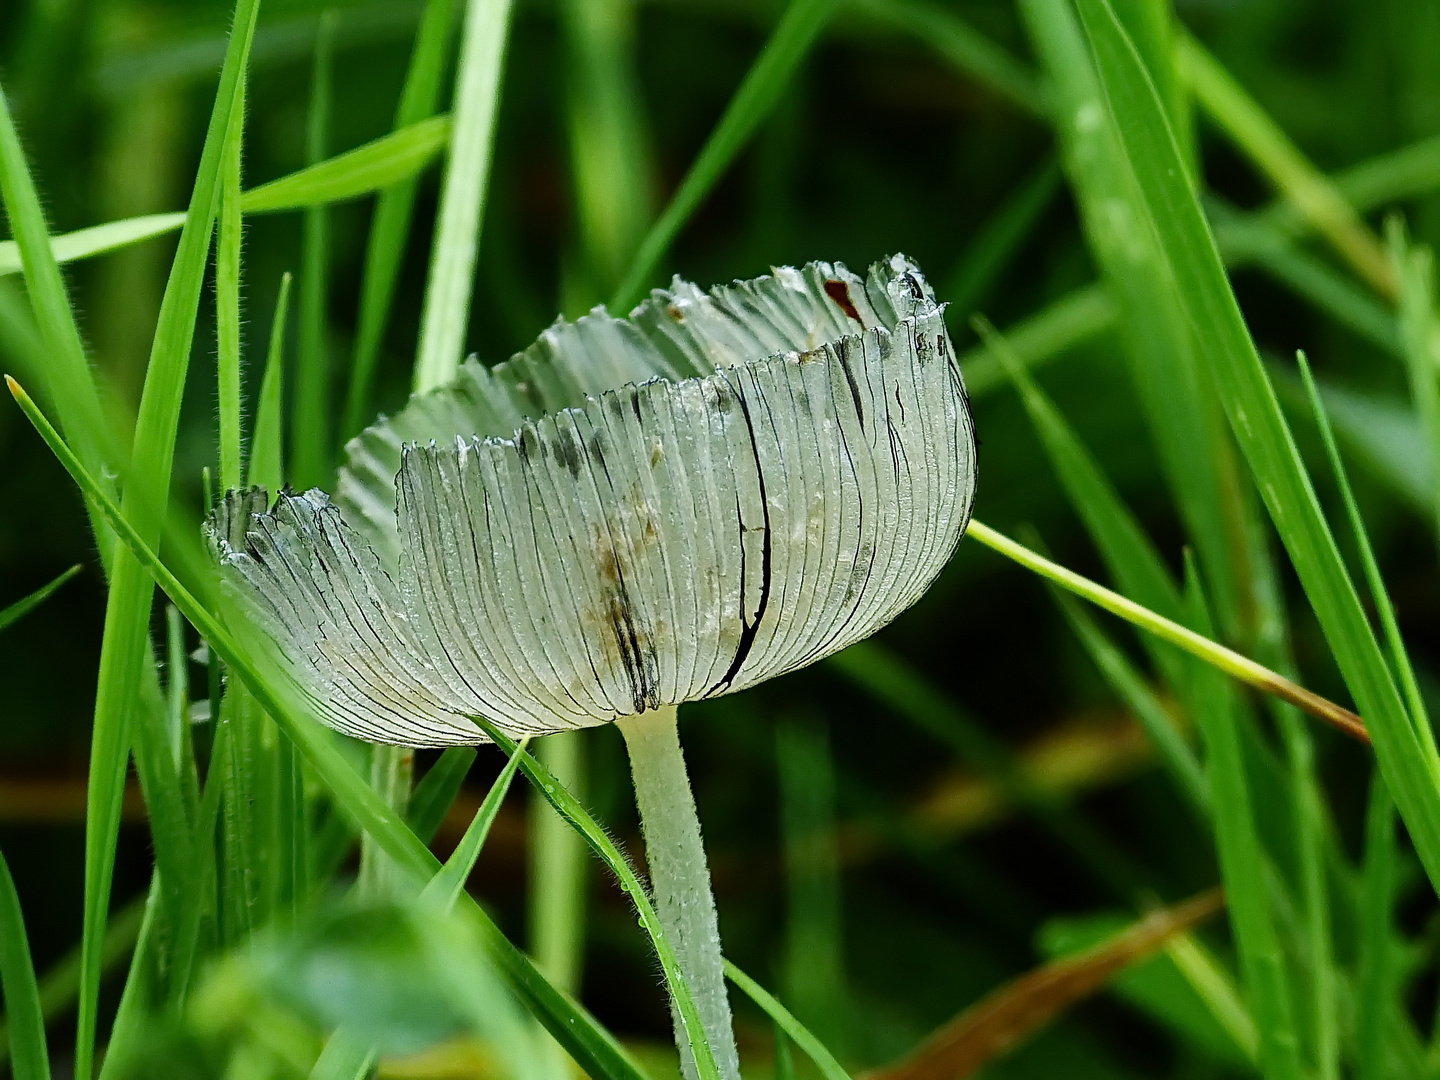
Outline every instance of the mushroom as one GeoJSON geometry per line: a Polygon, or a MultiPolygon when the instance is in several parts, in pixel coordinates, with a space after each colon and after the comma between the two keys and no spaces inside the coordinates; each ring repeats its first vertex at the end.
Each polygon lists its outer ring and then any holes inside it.
{"type": "MultiPolygon", "coordinates": [[[[863,280],[840,264],[814,263],[704,292],[677,278],[621,320],[599,308],[574,322],[557,321],[529,349],[490,369],[470,359],[449,388],[421,395],[350,442],[334,502],[321,490],[281,494],[272,508],[263,489],[228,493],[209,524],[212,550],[261,638],[325,724],[371,742],[418,747],[487,742],[469,716],[479,715],[518,738],[616,721],[627,743],[658,912],[686,976],[723,1077],[739,1078],[712,894],[676,725],[678,704],[734,692],[800,668],[877,631],[918,599],[947,562],[968,524],[976,478],[975,443],[963,380],[934,295],[913,263],[899,255],[875,264],[863,280]]],[[[676,1022],[687,1077],[696,1070],[676,1022]]]]}

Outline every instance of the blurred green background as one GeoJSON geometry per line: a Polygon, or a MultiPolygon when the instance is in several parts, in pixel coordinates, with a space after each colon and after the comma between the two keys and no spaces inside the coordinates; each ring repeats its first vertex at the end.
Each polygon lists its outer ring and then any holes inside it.
{"type": "MultiPolygon", "coordinates": [[[[882,1065],[985,992],[1036,965],[1073,917],[1125,911],[1130,896],[1008,794],[1003,778],[1016,760],[1074,821],[1106,838],[1119,865],[1158,899],[1177,902],[1219,879],[1210,842],[1038,580],[969,542],[923,601],[882,634],[870,661],[920,681],[898,694],[875,694],[844,661],[797,673],[737,697],[686,707],[682,728],[713,868],[726,952],[786,1000],[849,1064],[882,1065]]],[[[897,250],[917,260],[945,301],[966,372],[984,355],[967,319],[979,310],[1005,330],[1098,276],[1059,167],[1051,128],[1036,112],[1040,84],[1018,14],[1003,0],[844,4],[771,113],[661,263],[702,285],[820,258],[857,268],[897,250]],[[1000,53],[967,50],[971,30],[1000,53]]],[[[213,0],[11,0],[0,6],[0,68],[54,232],[185,206],[231,11],[213,0]]],[[[83,790],[105,592],[79,498],[15,408],[0,413],[0,606],[80,562],[86,571],[0,639],[0,843],[15,874],[41,969],[72,948],[80,928],[83,790]]],[[[1176,12],[1322,170],[1331,173],[1440,132],[1440,16],[1428,0],[1178,0],[1176,12]]],[[[609,297],[616,280],[580,236],[571,130],[576,64],[562,3],[518,0],[508,54],[467,346],[489,363],[525,346],[558,312],[574,316],[609,297]]],[[[1299,347],[1352,410],[1348,446],[1363,510],[1424,685],[1432,686],[1440,637],[1440,581],[1419,471],[1429,468],[1408,404],[1405,374],[1366,327],[1261,263],[1236,270],[1233,281],[1261,350],[1286,359],[1299,347]]],[[[247,187],[303,167],[314,46],[323,8],[334,13],[334,103],[325,152],[338,153],[390,131],[421,4],[395,0],[336,4],[266,0],[251,59],[244,169],[247,187]]],[[[608,0],[634,64],[641,129],[630,160],[650,214],[664,206],[774,25],[782,5],[741,0],[608,0]]],[[[1105,329],[1048,357],[1039,378],[1179,572],[1183,535],[1115,335],[1105,329]]],[[[1117,994],[1098,996],[992,1069],[995,1076],[1213,1076],[1235,1071],[1234,1052],[1117,994]]],[[[992,372],[973,397],[981,448],[977,515],[1003,531],[1034,526],[1060,563],[1106,579],[1012,389],[992,372]]],[[[66,274],[92,356],[118,401],[133,410],[175,241],[166,237],[72,266],[66,274]]],[[[622,1037],[664,1045],[669,1021],[653,960],[620,891],[591,866],[582,999],[622,1037]]],[[[244,249],[247,400],[254,400],[281,273],[300,270],[301,213],[249,219],[244,249]]],[[[414,231],[379,366],[375,406],[393,412],[408,393],[440,171],[423,174],[414,231]]],[[[354,342],[362,264],[373,199],[334,207],[323,325],[339,403],[354,342]]],[[[203,299],[175,466],[176,485],[193,507],[215,452],[214,297],[203,299]]],[[[517,786],[471,884],[515,939],[525,940],[528,810],[517,786]]],[[[1320,772],[1344,850],[1358,851],[1370,756],[1329,730],[1316,730],[1320,772]]],[[[637,834],[619,735],[587,733],[586,800],[624,842],[637,834]]],[[[1259,208],[1273,192],[1249,161],[1202,120],[1197,127],[1205,189],[1230,208],[1259,208]]],[[[1341,701],[1346,694],[1295,582],[1287,576],[1302,682],[1341,701]]],[[[1398,911],[1416,960],[1430,960],[1440,935],[1433,899],[1407,861],[1398,911]]],[[[116,905],[143,891],[151,867],[144,822],[132,817],[122,834],[116,905]]],[[[1440,199],[1421,193],[1397,202],[1417,239],[1440,244],[1440,199]]],[[[1417,1017],[1434,1011],[1435,982],[1419,977],[1406,990],[1417,1017]]],[[[768,1046],[768,1024],[742,1007],[742,1047],[768,1046]]],[[[478,798],[502,761],[483,750],[470,779],[478,798]]],[[[1296,427],[1309,461],[1321,461],[1309,420],[1296,427]]],[[[0,324],[0,360],[21,332],[0,324]]],[[[436,843],[443,854],[459,835],[448,825],[436,843]]],[[[1337,274],[1327,252],[1313,244],[1309,255],[1337,274]]]]}

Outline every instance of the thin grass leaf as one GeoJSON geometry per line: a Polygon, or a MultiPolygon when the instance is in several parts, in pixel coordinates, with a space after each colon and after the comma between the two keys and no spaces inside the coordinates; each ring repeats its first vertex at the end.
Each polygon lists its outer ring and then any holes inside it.
{"type": "Polygon", "coordinates": [[[902,1061],[871,1073],[875,1080],[962,1080],[997,1060],[1050,1024],[1067,1009],[1098,992],[1125,969],[1162,949],[1168,942],[1218,913],[1225,907],[1225,895],[1218,889],[1212,889],[1176,906],[1158,910],[1084,952],[1051,962],[999,987],[943,1025],[902,1061]]]}
{"type": "Polygon", "coordinates": [[[434,838],[459,792],[477,753],[473,747],[456,746],[447,748],[414,789],[408,809],[408,823],[410,828],[423,842],[428,843],[434,838]]]}
{"type": "Polygon", "coordinates": [[[642,110],[634,53],[635,7],[633,0],[566,0],[559,7],[570,61],[567,94],[567,117],[577,222],[593,295],[608,295],[618,284],[650,220],[653,161],[642,110]]]}
{"type": "MultiPolygon", "coordinates": [[[[293,481],[300,490],[327,485],[331,468],[331,372],[328,352],[329,214],[325,206],[316,205],[305,211],[300,274],[300,326],[291,445],[293,481]]],[[[305,146],[307,159],[312,165],[324,159],[331,113],[333,90],[333,36],[337,13],[330,9],[322,14],[313,56],[305,146]]]]}
{"type": "MultiPolygon", "coordinates": [[[[376,204],[367,243],[361,290],[359,319],[341,436],[346,440],[358,433],[370,418],[370,398],[380,351],[392,307],[411,224],[418,183],[414,178],[402,178],[381,192],[376,204]]],[[[427,118],[436,111],[457,4],[452,0],[427,0],[417,31],[395,120],[396,136],[412,125],[435,124],[427,118]]],[[[445,141],[449,138],[448,118],[445,124],[445,141]]]]}
{"type": "Polygon", "coordinates": [[[132,1048],[139,1040],[143,1031],[143,1021],[148,1015],[148,1007],[154,993],[153,976],[161,891],[158,874],[152,873],[150,885],[146,892],[138,935],[103,1059],[100,1063],[99,1080],[110,1080],[123,1072],[132,1048]]]}
{"type": "MultiPolygon", "coordinates": [[[[1114,327],[1120,313],[1111,293],[1102,285],[1090,285],[1077,290],[1005,330],[1004,336],[1014,354],[1026,368],[1033,370],[1062,355],[1068,350],[1114,327]]],[[[1009,382],[1004,367],[988,346],[983,344],[958,357],[965,375],[967,391],[972,400],[984,396],[1009,382]]]]}
{"type": "Polygon", "coordinates": [[[448,116],[436,116],[411,123],[352,150],[327,158],[321,155],[296,172],[246,191],[240,199],[241,210],[247,214],[258,214],[331,205],[383,190],[413,178],[425,169],[446,147],[451,135],[448,116]]]}
{"type": "Polygon", "coordinates": [[[818,1038],[810,1032],[772,995],[727,959],[724,963],[726,976],[760,1008],[792,1042],[802,1050],[826,1080],[851,1080],[850,1076],[818,1038]]]}
{"type": "Polygon", "coordinates": [[[309,1075],[309,1080],[364,1080],[369,1075],[376,1058],[376,1050],[353,1032],[338,1030],[329,1038],[309,1075]]]}
{"type": "Polygon", "coordinates": [[[973,519],[966,534],[984,545],[1081,597],[1199,658],[1238,680],[1289,702],[1316,717],[1363,741],[1370,739],[1364,722],[1355,714],[1309,691],[1269,669],[1128,599],[1050,561],[973,519]]]}
{"type": "Polygon", "coordinates": [[[965,74],[1032,116],[1044,117],[1048,110],[1048,103],[1037,75],[1010,53],[973,28],[949,9],[923,0],[858,0],[850,5],[857,11],[878,22],[910,35],[965,74]]]}
{"type": "Polygon", "coordinates": [[[222,151],[218,232],[215,279],[217,358],[219,471],[222,490],[237,488],[242,484],[241,379],[241,251],[243,239],[240,201],[245,104],[243,83],[232,114],[222,151]]]}
{"type": "Polygon", "coordinates": [[[63,572],[50,582],[27,596],[0,609],[0,632],[22,618],[41,604],[81,571],[81,565],[77,564],[63,572]]]}
{"type": "Polygon", "coordinates": [[[1346,510],[1347,519],[1359,552],[1368,588],[1376,608],[1406,704],[1422,738],[1433,744],[1435,739],[1416,675],[1400,632],[1394,608],[1384,581],[1329,421],[1329,416],[1307,360],[1302,352],[1297,358],[1314,417],[1334,476],[1346,510]]]}
{"type": "Polygon", "coordinates": [[[963,315],[974,311],[1030,235],[1061,185],[1062,173],[1054,158],[1048,158],[981,227],[940,291],[941,297],[963,315]]]}
{"type": "Polygon", "coordinates": [[[719,1080],[720,1072],[686,981],[646,889],[626,857],[573,795],[546,769],[512,739],[482,716],[470,718],[502,751],[518,759],[520,768],[556,811],[585,838],[587,844],[615,875],[636,908],[642,925],[651,938],[701,1080],[719,1080]]]}
{"type": "Polygon", "coordinates": [[[1320,170],[1308,161],[1291,140],[1211,54],[1190,35],[1182,33],[1176,42],[1177,65],[1200,105],[1231,139],[1371,286],[1388,299],[1398,296],[1395,272],[1377,238],[1368,230],[1356,211],[1320,170]]]}
{"type": "MultiPolygon", "coordinates": [[[[1260,1039],[1260,1063],[1267,1080],[1300,1080],[1303,1074],[1294,1022],[1294,1001],[1274,923],[1268,888],[1266,860],[1257,828],[1241,742],[1234,692],[1211,666],[1195,664],[1192,699],[1206,751],[1206,770],[1221,871],[1244,980],[1260,1039]]],[[[1189,621],[1202,631],[1212,632],[1197,572],[1187,551],[1187,589],[1190,604],[1189,621]]]]}
{"type": "Polygon", "coordinates": [[[1193,192],[1183,178],[1183,165],[1159,104],[1134,51],[1104,0],[1078,0],[1096,57],[1109,106],[1143,190],[1151,225],[1156,231],[1234,432],[1347,684],[1370,728],[1380,764],[1432,883],[1440,884],[1440,761],[1419,743],[1326,523],[1222,267],[1211,235],[1193,192]]]}
{"type": "MultiPolygon", "coordinates": [[[[179,229],[184,223],[185,213],[171,212],[147,215],[110,222],[54,236],[49,241],[55,262],[62,264],[123,248],[179,229]]],[[[19,245],[15,240],[0,241],[0,275],[19,273],[24,269],[19,245]]]]}
{"type": "Polygon", "coordinates": [[[511,14],[512,0],[468,0],[460,52],[453,110],[454,132],[441,193],[415,366],[414,389],[418,394],[452,382],[461,360],[473,287],[483,208],[488,185],[502,70],[511,14]]]}
{"type": "Polygon", "coordinates": [[[11,1071],[15,1080],[49,1080],[50,1072],[43,1011],[18,894],[4,857],[0,853],[0,989],[3,989],[10,1040],[11,1071]]]}
{"type": "MultiPolygon", "coordinates": [[[[242,681],[269,715],[273,716],[344,811],[366,832],[380,838],[387,853],[422,886],[439,869],[440,863],[379,798],[334,745],[330,733],[311,720],[300,702],[299,691],[278,672],[261,673],[248,651],[163,563],[20,386],[7,376],[7,384],[23,412],[82,491],[96,503],[132,555],[209,643],[213,656],[242,681]]],[[[481,935],[484,946],[511,987],[584,1071],[607,1080],[648,1080],[619,1042],[575,1001],[552,986],[477,905],[463,897],[460,910],[481,935]]],[[[189,567],[205,566],[204,556],[198,551],[198,527],[167,538],[189,567]]]]}
{"type": "Polygon", "coordinates": [[[529,738],[519,743],[485,797],[460,842],[439,872],[434,875],[421,894],[423,900],[435,902],[448,913],[463,891],[520,763],[519,756],[528,746],[529,738]]]}
{"type": "MultiPolygon", "coordinates": [[[[540,793],[533,791],[529,811],[529,885],[527,901],[530,950],[538,966],[559,988],[575,993],[581,982],[586,910],[588,861],[584,841],[548,804],[540,793]]],[[[583,799],[586,776],[583,732],[573,731],[550,735],[537,744],[536,757],[568,791],[583,799]]],[[[564,1061],[556,1061],[556,1066],[564,1069],[564,1061]]]]}
{"type": "Polygon", "coordinates": [[[643,297],[652,277],[678,234],[714,187],[765,117],[769,114],[838,6],[836,0],[791,0],[775,29],[746,75],[658,220],[651,226],[608,306],[612,312],[625,312],[643,297]]]}
{"type": "Polygon", "coordinates": [[[283,487],[285,475],[283,435],[284,425],[283,393],[284,383],[284,351],[292,276],[288,271],[282,275],[272,319],[266,363],[255,412],[255,420],[250,449],[250,460],[245,480],[248,484],[276,492],[283,487]]]}
{"type": "Polygon", "coordinates": [[[1388,1044],[1387,1031],[1397,989],[1396,958],[1393,954],[1393,911],[1396,900],[1398,854],[1395,833],[1394,804],[1378,771],[1373,778],[1367,815],[1360,922],[1360,970],[1356,990],[1356,1075],[1359,1080],[1382,1080],[1391,1074],[1392,1053],[1388,1044]]]}
{"type": "MultiPolygon", "coordinates": [[[[123,503],[145,545],[152,547],[160,537],[172,467],[174,444],[213,224],[217,211],[223,144],[239,97],[258,6],[257,0],[239,1],[182,236],[163,298],[141,398],[123,503]]],[[[87,810],[82,976],[76,1045],[75,1076],[90,1077],[94,1055],[102,942],[106,922],[132,722],[148,645],[148,624],[154,585],[134,556],[117,548],[114,554],[97,686],[87,810]]]]}
{"type": "MultiPolygon", "coordinates": [[[[1435,272],[1433,252],[1427,247],[1410,244],[1398,216],[1387,220],[1387,238],[1399,285],[1399,319],[1403,349],[1413,405],[1425,436],[1432,462],[1440,464],[1440,385],[1437,381],[1437,344],[1440,340],[1440,324],[1435,311],[1435,272]]],[[[1440,471],[1437,467],[1432,475],[1433,517],[1440,538],[1440,483],[1434,482],[1440,471]]]]}

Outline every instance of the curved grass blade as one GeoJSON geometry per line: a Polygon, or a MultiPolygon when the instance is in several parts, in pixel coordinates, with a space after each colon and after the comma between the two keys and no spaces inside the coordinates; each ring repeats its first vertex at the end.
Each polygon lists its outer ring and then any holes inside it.
{"type": "Polygon", "coordinates": [[[654,273],[677,235],[710,192],[774,105],[836,9],[838,0],[791,0],[777,26],[737,90],[666,207],[645,237],[609,305],[613,313],[625,312],[644,295],[654,273]]]}
{"type": "Polygon", "coordinates": [[[622,887],[635,905],[640,921],[652,940],[669,989],[682,1022],[701,1080],[718,1080],[721,1074],[704,1032],[700,1017],[683,974],[646,889],[626,857],[573,795],[542,765],[512,739],[483,717],[471,716],[471,720],[504,752],[518,759],[520,768],[555,810],[584,837],[588,845],[616,876],[622,887]]]}
{"type": "Polygon", "coordinates": [[[1105,0],[1078,0],[1109,107],[1142,191],[1150,223],[1156,233],[1235,435],[1352,695],[1369,724],[1378,759],[1432,884],[1440,886],[1440,759],[1419,742],[1323,515],[1226,276],[1205,218],[1184,173],[1181,158],[1159,103],[1135,52],[1105,0]]]}
{"type": "Polygon", "coordinates": [[[901,1062],[869,1074],[870,1080],[964,1080],[1037,1033],[1070,1007],[1099,991],[1122,971],[1165,947],[1170,941],[1223,910],[1226,896],[1217,887],[1171,908],[1160,909],[1083,952],[1048,963],[998,988],[948,1022],[901,1062]]]}
{"type": "MultiPolygon", "coordinates": [[[[186,216],[182,211],[146,215],[114,221],[54,236],[49,241],[55,262],[63,264],[118,249],[174,231],[183,225],[186,216]]],[[[16,240],[0,241],[0,275],[19,273],[23,270],[21,252],[16,240]]]]}
{"type": "MultiPolygon", "coordinates": [[[[382,801],[333,744],[327,732],[310,719],[297,690],[275,671],[263,675],[249,652],[159,558],[20,386],[7,376],[12,396],[80,489],[96,503],[129,551],[211,646],[212,654],[224,663],[282,728],[347,815],[379,841],[384,851],[421,886],[439,869],[440,862],[382,801]]],[[[617,1040],[573,999],[554,988],[506,937],[479,906],[462,894],[460,912],[473,923],[486,949],[509,984],[581,1068],[594,1077],[610,1080],[649,1080],[617,1040]]],[[[203,565],[194,528],[167,538],[191,567],[203,565]]]]}
{"type": "MultiPolygon", "coordinates": [[[[357,434],[370,418],[370,396],[385,330],[389,320],[405,248],[409,236],[418,184],[414,176],[401,178],[383,190],[377,200],[368,237],[361,290],[359,320],[341,435],[345,441],[357,434]]],[[[412,125],[435,124],[429,118],[437,106],[457,5],[451,0],[427,0],[413,47],[395,120],[396,136],[412,125]]],[[[448,143],[449,129],[446,117],[444,138],[448,143]]]]}
{"type": "Polygon", "coordinates": [[[473,285],[483,208],[488,184],[503,63],[513,0],[468,0],[455,88],[454,131],[441,195],[415,365],[414,388],[418,393],[451,383],[461,359],[473,285]]]}
{"type": "Polygon", "coordinates": [[[248,483],[272,491],[280,490],[284,482],[283,411],[284,353],[292,275],[287,271],[282,276],[273,314],[266,363],[256,409],[250,451],[249,467],[246,474],[248,483]]]}
{"type": "Polygon", "coordinates": [[[439,872],[435,874],[422,892],[422,899],[436,901],[446,912],[452,907],[464,888],[510,786],[514,775],[520,763],[519,757],[529,743],[528,738],[517,745],[502,771],[490,788],[457,847],[439,872]]]}
{"type": "Polygon", "coordinates": [[[1357,715],[1303,688],[1275,672],[1120,595],[1044,558],[972,518],[966,534],[995,551],[1152,634],[1179,647],[1239,680],[1291,703],[1314,716],[1365,742],[1370,741],[1365,724],[1357,715]]]}
{"type": "Polygon", "coordinates": [[[460,790],[466,776],[477,755],[474,747],[448,747],[415,787],[408,809],[409,828],[425,843],[429,843],[435,836],[460,790]]]}
{"type": "Polygon", "coordinates": [[[81,565],[77,564],[63,572],[50,582],[27,596],[0,609],[0,632],[22,618],[56,592],[66,583],[81,571],[81,565]]]}
{"type": "Polygon", "coordinates": [[[754,1002],[810,1059],[826,1080],[851,1080],[850,1076],[819,1040],[810,1032],[771,994],[727,959],[724,963],[726,976],[754,1002]]]}
{"type": "Polygon", "coordinates": [[[17,1080],[49,1080],[50,1073],[43,1012],[20,904],[7,863],[0,852],[0,987],[4,993],[10,1037],[12,1075],[17,1080]]]}
{"type": "Polygon", "coordinates": [[[353,1033],[342,1029],[331,1035],[309,1074],[309,1080],[364,1080],[369,1074],[376,1057],[376,1051],[353,1033]]]}

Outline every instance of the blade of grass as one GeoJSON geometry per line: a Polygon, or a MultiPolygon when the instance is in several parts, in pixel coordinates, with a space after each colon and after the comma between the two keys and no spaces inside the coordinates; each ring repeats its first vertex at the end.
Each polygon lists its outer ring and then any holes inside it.
{"type": "Polygon", "coordinates": [[[718,1080],[720,1072],[686,981],[646,889],[626,857],[572,794],[542,765],[523,748],[483,717],[469,717],[502,751],[517,758],[520,768],[556,811],[585,838],[587,844],[615,875],[634,905],[642,925],[651,938],[701,1080],[718,1080]]]}
{"type": "MultiPolygon", "coordinates": [[[[533,792],[529,812],[529,885],[527,898],[530,950],[541,970],[560,988],[575,993],[581,981],[588,863],[583,840],[538,792],[533,792]]],[[[564,787],[578,797],[585,796],[585,751],[582,731],[554,733],[541,741],[535,750],[538,759],[564,787]]],[[[564,1062],[556,1062],[563,1074],[564,1062]]]]}
{"type": "Polygon", "coordinates": [[[1110,109],[1144,193],[1150,221],[1160,240],[1233,430],[1347,684],[1369,726],[1380,764],[1432,883],[1440,884],[1440,767],[1435,754],[1419,743],[1348,575],[1225,275],[1203,214],[1184,176],[1180,157],[1158,101],[1133,50],[1104,0],[1078,0],[1096,57],[1110,109]]]}
{"type": "MultiPolygon", "coordinates": [[[[223,662],[277,722],[339,804],[360,828],[381,839],[387,853],[421,885],[439,869],[440,863],[347,762],[323,729],[309,718],[298,691],[281,672],[267,667],[262,675],[249,650],[253,640],[242,646],[211,612],[211,608],[197,599],[163,563],[20,386],[7,376],[12,396],[45,442],[85,494],[92,498],[127,549],[208,642],[215,657],[223,662]]],[[[481,933],[485,947],[510,985],[583,1070],[607,1080],[648,1080],[615,1038],[571,998],[555,989],[501,932],[478,905],[462,896],[461,911],[481,933]]],[[[203,566],[205,558],[195,549],[197,529],[185,529],[168,538],[189,566],[203,566]]],[[[220,610],[225,606],[224,595],[206,596],[220,610]]]]}
{"type": "Polygon", "coordinates": [[[1203,660],[1240,681],[1287,701],[1316,717],[1363,741],[1370,741],[1365,724],[1357,715],[1309,691],[1269,669],[1128,599],[1044,558],[973,519],[966,533],[989,548],[1119,617],[1203,660]]]}
{"type": "MultiPolygon", "coordinates": [[[[1401,338],[1413,405],[1425,435],[1432,462],[1440,463],[1440,385],[1437,381],[1437,343],[1440,339],[1440,322],[1436,318],[1434,254],[1428,247],[1410,244],[1398,216],[1387,220],[1387,240],[1399,283],[1399,307],[1401,338]]],[[[1438,538],[1440,534],[1440,480],[1440,466],[1436,466],[1433,476],[1433,510],[1438,538]]]]}
{"type": "Polygon", "coordinates": [[[1254,1021],[1230,971],[1194,936],[1183,935],[1170,941],[1166,947],[1167,954],[1205,1003],[1211,1014],[1243,1053],[1253,1062],[1259,1062],[1259,1038],[1254,1021]]]}
{"type": "Polygon", "coordinates": [[[50,582],[27,596],[0,609],[0,632],[22,618],[41,604],[81,571],[82,567],[78,563],[63,572],[50,582]]]}
{"type": "Polygon", "coordinates": [[[922,1044],[899,1062],[869,1074],[876,1080],[962,1080],[987,1066],[1040,1031],[1073,1005],[1095,994],[1128,967],[1154,954],[1172,940],[1223,910],[1226,896],[1218,889],[1212,889],[1181,904],[1158,910],[1083,952],[1047,963],[995,989],[926,1038],[922,1044]]]}
{"type": "Polygon", "coordinates": [[[449,911],[463,891],[520,763],[519,754],[525,750],[529,742],[528,738],[518,744],[482,802],[461,840],[443,867],[430,880],[422,892],[422,899],[438,903],[443,910],[449,911]]]}
{"type": "Polygon", "coordinates": [[[1373,778],[1367,815],[1361,912],[1360,971],[1356,991],[1356,1075],[1359,1080],[1381,1080],[1390,1074],[1390,1054],[1385,1036],[1396,990],[1395,965],[1392,942],[1397,870],[1394,805],[1378,771],[1373,778]]]}
{"type": "Polygon", "coordinates": [[[837,0],[790,0],[778,24],[737,90],[663,212],[647,233],[608,306],[614,312],[625,312],[641,299],[674,240],[775,104],[835,11],[837,0]]]}
{"type": "Polygon", "coordinates": [[[49,1080],[50,1070],[43,1012],[22,911],[12,877],[4,857],[0,852],[0,987],[3,991],[7,1010],[6,1017],[10,1034],[11,1069],[14,1080],[49,1080]]]}
{"type": "Polygon", "coordinates": [[[243,240],[240,202],[245,104],[244,84],[242,80],[222,151],[215,284],[217,360],[219,473],[222,491],[237,488],[242,484],[241,319],[241,251],[243,240]]]}
{"type": "Polygon", "coordinates": [[[417,785],[412,795],[408,811],[409,828],[424,842],[428,843],[433,839],[460,790],[466,776],[476,757],[476,750],[472,747],[451,747],[446,749],[417,785]]]}
{"type": "Polygon", "coordinates": [[[725,975],[760,1008],[792,1042],[802,1050],[826,1080],[851,1080],[849,1075],[819,1039],[810,1032],[772,995],[727,959],[724,963],[725,975]]]}
{"type": "MultiPolygon", "coordinates": [[[[411,225],[418,183],[414,178],[404,178],[382,191],[376,204],[367,243],[361,289],[359,321],[341,436],[345,440],[358,433],[368,420],[375,371],[391,310],[411,225]]],[[[411,125],[436,124],[427,118],[436,111],[457,6],[454,0],[427,0],[417,31],[395,120],[396,135],[411,125]]],[[[449,137],[448,119],[445,123],[445,140],[449,137]]]]}
{"type": "MultiPolygon", "coordinates": [[[[291,445],[294,484],[301,490],[328,484],[331,468],[331,376],[327,329],[329,278],[329,212],[325,206],[313,206],[305,211],[300,274],[300,329],[295,381],[295,397],[291,445]]],[[[324,159],[332,106],[333,84],[333,37],[337,14],[331,9],[322,14],[313,55],[305,150],[310,165],[324,159]]]]}
{"type": "MultiPolygon", "coordinates": [[[[413,179],[444,149],[449,139],[449,118],[437,117],[404,127],[355,149],[243,192],[239,201],[242,214],[273,213],[335,203],[357,198],[413,179]]],[[[56,263],[68,263],[113,251],[178,230],[186,220],[183,212],[153,214],[118,220],[54,236],[49,241],[56,263]]],[[[24,264],[16,240],[0,241],[0,276],[21,272],[24,264]]]]}
{"type": "MultiPolygon", "coordinates": [[[[222,148],[239,95],[258,6],[256,0],[239,0],[190,204],[160,312],[141,399],[123,503],[147,546],[157,543],[164,518],[164,493],[169,490],[174,443],[212,228],[217,209],[222,148]]],[[[115,549],[98,677],[87,812],[82,973],[74,1075],[81,1080],[91,1077],[96,1029],[101,954],[115,857],[123,782],[142,665],[145,661],[153,583],[131,553],[115,549]]]]}
{"type": "Polygon", "coordinates": [[[284,414],[283,403],[285,341],[292,276],[288,270],[282,276],[272,319],[266,363],[256,409],[246,482],[273,492],[280,490],[285,478],[283,435],[284,414]]]}
{"type": "MultiPolygon", "coordinates": [[[[1060,356],[1067,350],[1114,327],[1119,315],[1119,310],[1110,292],[1103,285],[1095,284],[1078,289],[1007,329],[1004,336],[1014,354],[1024,366],[1032,370],[1060,356]]],[[[988,346],[982,344],[959,357],[969,396],[975,400],[1008,383],[1004,368],[988,346]]]]}
{"type": "Polygon", "coordinates": [[[922,0],[854,0],[850,6],[877,22],[910,35],[961,71],[1025,112],[1040,118],[1048,112],[1048,105],[1037,75],[1007,51],[973,28],[950,10],[922,0]]]}
{"type": "MultiPolygon", "coordinates": [[[[1267,1080],[1299,1080],[1303,1075],[1295,1026],[1293,996],[1275,926],[1267,880],[1266,859],[1257,829],[1246,771],[1233,691],[1214,667],[1197,663],[1193,667],[1193,702],[1206,753],[1206,771],[1221,871],[1244,981],[1260,1040],[1259,1062],[1267,1080]]],[[[1187,590],[1190,604],[1189,621],[1202,632],[1213,633],[1196,569],[1187,551],[1187,590]]]]}
{"type": "Polygon", "coordinates": [[[376,1059],[376,1050],[355,1033],[341,1029],[330,1036],[309,1074],[310,1080],[366,1080],[376,1059]]]}
{"type": "Polygon", "coordinates": [[[967,315],[979,305],[1026,240],[1053,199],[1061,184],[1062,173],[1054,158],[1048,158],[982,226],[963,254],[959,263],[947,278],[940,295],[962,315],[967,315]]]}
{"type": "Polygon", "coordinates": [[[512,7],[511,0],[468,0],[456,79],[453,135],[441,193],[415,366],[414,389],[419,393],[451,383],[461,359],[473,287],[483,208],[488,184],[503,63],[512,7]]]}
{"type": "Polygon", "coordinates": [[[1311,164],[1277,124],[1204,47],[1188,34],[1181,34],[1176,43],[1176,57],[1180,71],[1199,104],[1242,152],[1249,156],[1279,190],[1378,293],[1393,300],[1398,294],[1394,270],[1379,242],[1345,198],[1315,166],[1311,164]]]}

